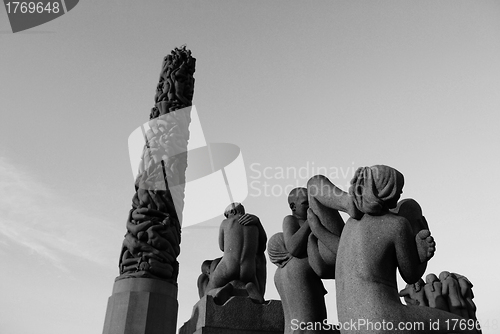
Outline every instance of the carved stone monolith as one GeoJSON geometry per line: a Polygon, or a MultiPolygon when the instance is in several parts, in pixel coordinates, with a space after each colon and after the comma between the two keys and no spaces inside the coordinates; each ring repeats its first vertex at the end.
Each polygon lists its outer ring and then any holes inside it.
{"type": "Polygon", "coordinates": [[[177,298],[177,279],[179,268],[177,258],[180,252],[180,245],[185,176],[187,165],[187,145],[189,137],[190,111],[194,89],[195,58],[191,57],[191,52],[184,47],[175,49],[164,58],[155,97],[155,105],[150,112],[150,120],[141,127],[144,140],[144,144],[135,184],[136,192],[132,200],[132,207],[128,215],[125,235],[119,260],[119,275],[114,282],[113,295],[109,298],[103,334],[117,334],[132,333],[136,334],[175,333],[178,307],[177,298]]]}

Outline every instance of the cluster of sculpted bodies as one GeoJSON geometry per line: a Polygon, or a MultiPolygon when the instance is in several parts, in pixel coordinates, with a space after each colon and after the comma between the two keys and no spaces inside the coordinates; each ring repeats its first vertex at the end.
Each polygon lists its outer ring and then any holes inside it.
{"type": "MultiPolygon", "coordinates": [[[[463,332],[480,333],[477,324],[452,329],[448,324],[468,320],[457,313],[453,314],[447,310],[428,306],[402,305],[396,282],[396,271],[409,284],[417,283],[424,273],[428,262],[434,256],[435,244],[417,201],[409,200],[399,201],[404,183],[404,176],[393,168],[382,165],[359,168],[353,177],[348,194],[335,187],[326,177],[318,176],[308,181],[309,196],[326,207],[348,213],[350,217],[343,228],[337,251],[335,273],[338,317],[343,333],[456,333],[463,332]],[[367,326],[348,326],[362,319],[367,326]],[[421,324],[418,328],[406,327],[406,323],[421,324]],[[385,329],[378,325],[386,323],[385,329]]],[[[314,213],[309,209],[308,219],[314,219],[314,213]]]]}
{"type": "MultiPolygon", "coordinates": [[[[396,169],[383,165],[358,168],[354,176],[348,193],[339,189],[326,177],[319,175],[309,179],[306,188],[296,188],[289,194],[288,201],[292,213],[283,219],[283,232],[271,236],[268,245],[269,258],[277,267],[274,280],[282,302],[285,318],[285,333],[323,333],[339,331],[295,326],[299,324],[328,324],[322,279],[336,279],[337,304],[340,333],[481,333],[476,317],[470,281],[465,276],[445,271],[438,276],[431,274],[427,275],[425,283],[422,279],[428,262],[434,255],[436,244],[418,203],[411,199],[400,200],[404,182],[404,176],[396,169]],[[397,270],[408,285],[399,293],[396,280],[397,270]],[[349,216],[345,224],[338,211],[346,212],[349,216]],[[402,304],[401,297],[405,299],[406,305],[402,304]]],[[[251,298],[263,302],[265,279],[265,233],[257,217],[246,214],[232,205],[226,211],[226,218],[221,225],[219,241],[225,256],[212,261],[205,261],[198,284],[201,296],[211,292],[216,296],[224,295],[225,291],[232,290],[236,282],[242,283],[251,298]],[[232,251],[228,251],[230,243],[232,251]]]]}

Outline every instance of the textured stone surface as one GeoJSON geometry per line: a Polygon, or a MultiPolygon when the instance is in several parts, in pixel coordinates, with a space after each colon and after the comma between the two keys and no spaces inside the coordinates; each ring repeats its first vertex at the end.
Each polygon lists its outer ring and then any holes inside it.
{"type": "Polygon", "coordinates": [[[125,279],[137,277],[157,278],[175,283],[178,275],[178,266],[177,257],[180,252],[180,232],[184,202],[185,173],[187,166],[187,145],[189,137],[190,109],[192,103],[194,84],[195,59],[191,56],[191,52],[185,48],[175,49],[164,58],[155,97],[155,105],[150,114],[150,121],[142,129],[146,140],[135,184],[136,193],[133,197],[132,208],[129,213],[126,226],[127,230],[120,255],[119,264],[120,276],[116,279],[125,279]]]}
{"type": "Polygon", "coordinates": [[[150,113],[150,120],[140,127],[145,142],[135,183],[135,191],[126,224],[126,232],[119,259],[119,275],[115,280],[113,295],[109,298],[103,334],[156,334],[175,333],[178,309],[177,298],[177,279],[179,267],[177,260],[180,250],[181,228],[184,196],[185,173],[187,166],[187,145],[189,137],[190,110],[194,89],[195,59],[185,47],[175,49],[164,58],[155,95],[155,104],[150,113]]]}
{"type": "Polygon", "coordinates": [[[227,334],[254,334],[256,333],[271,334],[283,333],[283,311],[280,301],[270,300],[263,304],[259,304],[252,302],[248,297],[232,297],[223,305],[217,305],[211,296],[205,296],[194,306],[192,315],[190,320],[185,323],[179,331],[179,334],[208,333],[227,334]]]}
{"type": "Polygon", "coordinates": [[[104,327],[103,334],[158,334],[175,333],[178,306],[177,297],[177,287],[170,283],[160,280],[145,278],[137,278],[116,281],[113,287],[113,293],[108,302],[104,327]]]}
{"type": "MultiPolygon", "coordinates": [[[[423,306],[408,306],[402,304],[398,294],[396,279],[396,269],[408,284],[417,283],[425,271],[427,262],[434,255],[435,243],[419,208],[414,207],[411,203],[409,208],[401,210],[400,215],[390,211],[396,208],[404,183],[403,175],[393,168],[382,165],[375,166],[358,168],[352,180],[349,193],[345,193],[328,182],[319,184],[320,191],[315,197],[325,206],[346,212],[351,216],[343,229],[337,253],[335,278],[336,282],[338,316],[340,325],[359,324],[342,328],[341,333],[407,333],[412,331],[398,327],[407,324],[422,324],[419,333],[450,333],[449,322],[453,319],[465,319],[440,309],[423,306]],[[364,325],[359,325],[360,320],[364,321],[364,325]]],[[[464,331],[456,328],[454,332],[466,332],[477,333],[475,329],[468,328],[464,331]]],[[[313,213],[310,209],[307,218],[312,217],[313,213]]]]}

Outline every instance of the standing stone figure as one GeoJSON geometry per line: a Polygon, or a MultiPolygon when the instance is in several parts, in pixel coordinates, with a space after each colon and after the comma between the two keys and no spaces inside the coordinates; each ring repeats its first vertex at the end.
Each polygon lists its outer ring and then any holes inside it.
{"type": "MultiPolygon", "coordinates": [[[[223,303],[231,296],[238,293],[234,289],[245,290],[249,297],[261,303],[265,302],[264,297],[266,278],[266,267],[265,252],[267,240],[266,234],[258,217],[250,214],[245,214],[244,206],[239,203],[231,203],[224,212],[226,218],[221,224],[219,232],[219,247],[224,253],[221,260],[212,267],[213,261],[210,262],[210,268],[208,272],[208,283],[200,276],[199,282],[206,285],[204,289],[206,294],[213,294],[216,302],[223,303]]],[[[208,262],[205,267],[207,270],[208,262]]]]}
{"type": "Polygon", "coordinates": [[[306,217],[309,206],[308,193],[306,188],[295,188],[289,194],[288,201],[292,214],[285,217],[283,221],[283,232],[272,236],[268,244],[268,252],[271,262],[278,266],[274,278],[276,286],[281,298],[285,319],[285,334],[296,333],[319,333],[319,330],[312,330],[295,331],[299,328],[306,328],[307,324],[322,323],[326,321],[327,316],[324,296],[327,292],[320,278],[311,265],[308,255],[308,251],[312,246],[316,252],[318,248],[318,237],[311,234],[312,224],[319,229],[323,227],[316,216],[306,217]]]}

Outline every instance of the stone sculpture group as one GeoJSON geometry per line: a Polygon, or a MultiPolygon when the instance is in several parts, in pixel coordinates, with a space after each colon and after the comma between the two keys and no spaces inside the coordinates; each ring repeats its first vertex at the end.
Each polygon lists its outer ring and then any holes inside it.
{"type": "MultiPolygon", "coordinates": [[[[404,184],[404,176],[394,168],[383,165],[361,167],[355,173],[348,192],[344,192],[323,175],[312,176],[305,187],[293,189],[287,198],[291,213],[283,218],[282,232],[275,234],[268,240],[262,224],[256,215],[246,213],[242,203],[232,203],[226,208],[219,232],[219,244],[223,256],[203,262],[197,284],[200,298],[215,305],[204,304],[211,313],[230,314],[229,318],[241,316],[240,310],[224,310],[225,305],[238,305],[253,310],[255,319],[238,321],[237,329],[220,326],[206,333],[286,333],[481,333],[477,320],[471,282],[464,276],[453,272],[443,271],[439,275],[429,274],[422,280],[428,262],[434,256],[436,245],[419,203],[411,199],[400,200],[404,184]],[[276,303],[267,309],[273,316],[267,316],[265,307],[255,306],[269,304],[264,297],[266,286],[266,245],[270,261],[277,267],[273,280],[281,299],[281,307],[276,303]],[[328,323],[323,279],[335,279],[339,323],[335,328],[328,323]],[[398,270],[407,286],[399,292],[396,280],[398,270]],[[345,223],[339,212],[345,212],[349,217],[345,223]],[[245,305],[241,297],[252,302],[245,305]]],[[[190,113],[181,111],[191,106],[193,96],[195,61],[190,51],[183,47],[175,50],[164,59],[147,130],[144,134],[145,146],[135,184],[135,193],[126,224],[126,232],[119,259],[119,275],[116,279],[113,295],[108,303],[104,333],[170,333],[175,327],[177,312],[176,301],[184,188],[189,134],[190,113]]],[[[196,308],[192,319],[181,330],[181,334],[204,333],[197,318],[200,308],[196,308]]]]}
{"type": "MultiPolygon", "coordinates": [[[[411,199],[400,200],[404,182],[404,176],[396,169],[383,165],[358,168],[354,174],[348,194],[338,188],[325,176],[318,175],[309,180],[306,188],[296,188],[288,195],[288,202],[292,213],[283,219],[283,232],[273,235],[268,242],[269,260],[276,265],[275,284],[280,295],[285,317],[285,333],[312,333],[339,332],[335,330],[325,330],[327,315],[324,297],[326,293],[321,279],[335,279],[336,286],[339,329],[341,333],[480,333],[480,328],[476,316],[471,283],[465,276],[445,271],[438,276],[431,274],[427,275],[425,283],[422,279],[428,262],[434,255],[436,244],[418,202],[411,199]],[[396,279],[397,271],[407,283],[406,288],[398,292],[396,279]],[[350,218],[344,223],[339,211],[347,213],[350,218]],[[401,302],[401,297],[405,299],[406,305],[401,302]]],[[[222,292],[229,279],[240,280],[242,284],[252,282],[252,278],[237,277],[221,266],[227,256],[226,251],[215,271],[211,268],[210,281],[202,295],[219,288],[215,295],[222,292]],[[218,273],[227,278],[219,284],[211,280],[218,273]]],[[[243,231],[247,228],[241,221],[243,211],[233,218],[233,224],[243,231]]],[[[253,270],[253,283],[257,283],[257,271],[253,270]]],[[[221,234],[226,228],[226,219],[221,226],[221,234]]],[[[238,259],[229,260],[238,266],[238,259]]],[[[255,238],[255,247],[261,243],[255,238]]],[[[240,246],[244,248],[247,244],[243,242],[240,246]]],[[[263,231],[259,221],[259,229],[263,231]]]]}

